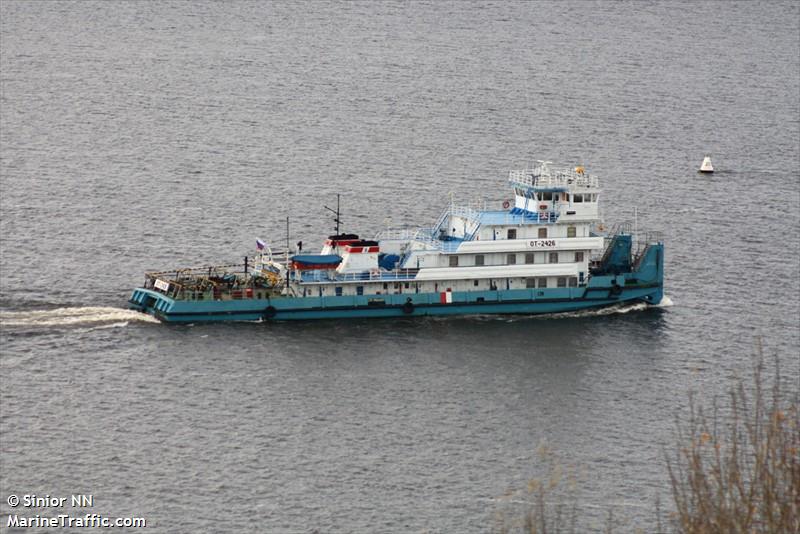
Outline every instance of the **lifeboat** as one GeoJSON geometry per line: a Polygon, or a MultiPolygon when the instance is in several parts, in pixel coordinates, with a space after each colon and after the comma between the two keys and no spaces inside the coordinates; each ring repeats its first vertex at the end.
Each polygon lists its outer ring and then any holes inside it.
{"type": "Polygon", "coordinates": [[[323,255],[295,255],[290,258],[292,267],[293,269],[302,270],[316,270],[335,269],[342,261],[342,257],[335,254],[325,254],[323,255]]]}

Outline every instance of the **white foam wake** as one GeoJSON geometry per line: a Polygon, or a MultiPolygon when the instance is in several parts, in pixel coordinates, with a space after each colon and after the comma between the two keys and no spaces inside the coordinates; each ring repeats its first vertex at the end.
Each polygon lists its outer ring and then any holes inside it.
{"type": "Polygon", "coordinates": [[[619,314],[624,314],[636,311],[641,311],[646,309],[650,306],[642,302],[633,304],[621,304],[602,308],[563,312],[542,315],[538,317],[545,319],[566,318],[578,318],[619,314]]]}
{"type": "Polygon", "coordinates": [[[563,318],[565,317],[574,318],[620,314],[626,314],[631,312],[642,311],[652,307],[661,308],[670,307],[674,305],[673,301],[668,296],[664,295],[658,305],[651,305],[644,302],[628,303],[624,303],[617,305],[596,309],[579,310],[572,312],[566,312],[550,314],[541,316],[543,318],[563,318]]]}
{"type": "Polygon", "coordinates": [[[659,303],[656,307],[660,307],[661,308],[666,307],[670,307],[674,305],[674,303],[670,297],[666,295],[664,295],[659,303]]]}
{"type": "Polygon", "coordinates": [[[132,321],[158,323],[156,319],[151,316],[131,310],[111,307],[69,307],[49,310],[12,311],[0,311],[0,326],[74,326],[110,323],[109,327],[122,325],[132,321]]]}

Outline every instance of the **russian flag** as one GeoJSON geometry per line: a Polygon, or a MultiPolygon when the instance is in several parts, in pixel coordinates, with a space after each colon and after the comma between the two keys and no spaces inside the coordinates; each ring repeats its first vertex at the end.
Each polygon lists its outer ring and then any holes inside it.
{"type": "Polygon", "coordinates": [[[263,250],[265,247],[266,249],[266,243],[261,240],[257,238],[256,241],[256,248],[259,250],[263,250]]]}

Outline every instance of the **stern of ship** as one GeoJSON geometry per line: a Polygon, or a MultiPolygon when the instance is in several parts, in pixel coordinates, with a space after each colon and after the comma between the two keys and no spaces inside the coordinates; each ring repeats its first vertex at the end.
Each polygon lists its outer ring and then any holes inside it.
{"type": "Polygon", "coordinates": [[[652,305],[657,305],[662,301],[664,294],[664,246],[663,237],[660,232],[647,232],[635,237],[629,230],[622,230],[612,235],[601,259],[591,269],[591,278],[586,290],[599,296],[605,293],[608,298],[619,302],[628,301],[639,301],[652,305]]]}

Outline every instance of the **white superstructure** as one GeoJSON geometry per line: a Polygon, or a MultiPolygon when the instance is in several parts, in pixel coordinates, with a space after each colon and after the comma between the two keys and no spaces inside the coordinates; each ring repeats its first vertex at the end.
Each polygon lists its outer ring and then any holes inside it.
{"type": "MultiPolygon", "coordinates": [[[[599,202],[601,193],[597,179],[581,167],[571,168],[555,167],[541,160],[530,168],[511,172],[508,177],[514,196],[493,210],[486,202],[480,207],[458,205],[452,201],[432,227],[382,230],[371,242],[350,241],[340,252],[344,260],[334,272],[297,272],[293,278],[294,293],[301,295],[377,295],[410,292],[477,291],[531,288],[580,287],[588,281],[590,258],[604,249],[604,238],[594,233],[600,222],[599,202]]],[[[330,253],[337,236],[331,236],[322,252],[330,253]]]]}

